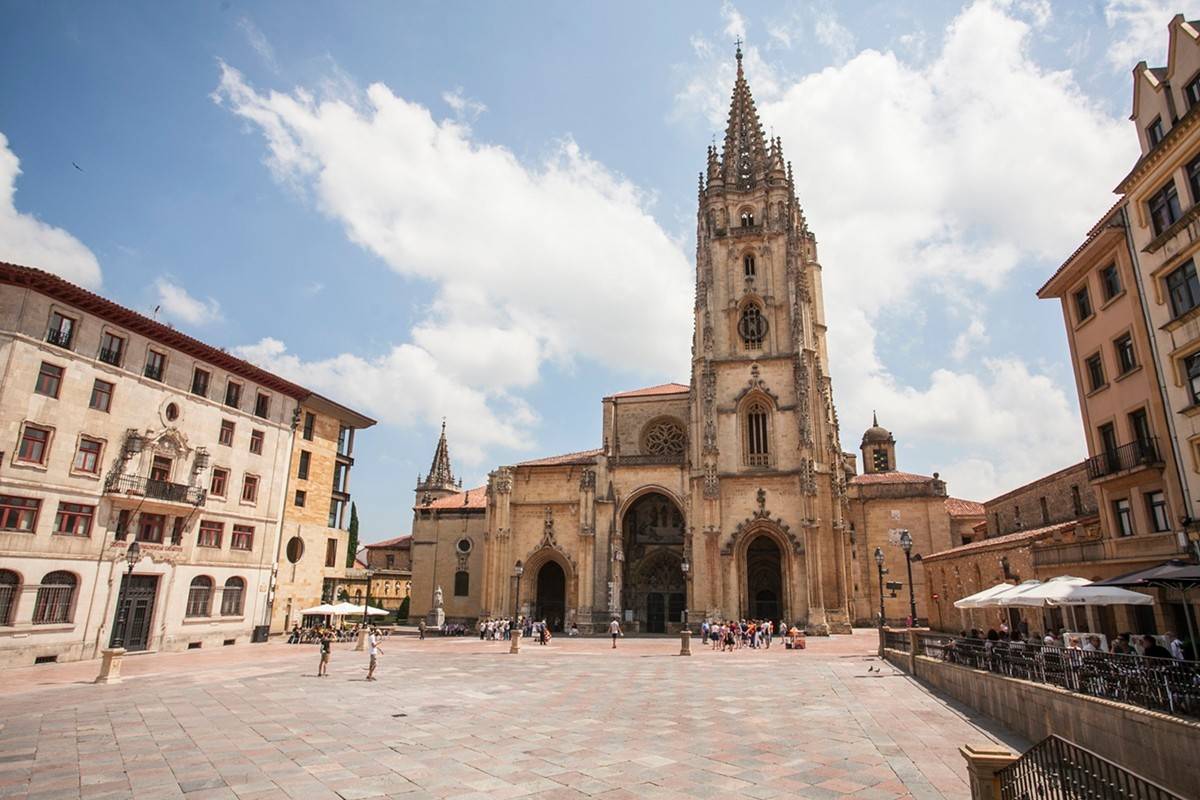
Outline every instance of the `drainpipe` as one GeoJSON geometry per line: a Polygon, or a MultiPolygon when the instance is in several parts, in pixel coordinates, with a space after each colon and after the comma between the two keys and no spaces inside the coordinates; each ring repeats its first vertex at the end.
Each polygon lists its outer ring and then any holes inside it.
{"type": "Polygon", "coordinates": [[[1169,433],[1170,445],[1185,508],[1185,516],[1190,519],[1192,515],[1192,502],[1181,455],[1178,451],[1178,436],[1174,418],[1169,401],[1154,326],[1151,320],[1147,297],[1140,270],[1139,259],[1133,242],[1128,205],[1122,207],[1120,212],[1126,244],[1133,267],[1133,271],[1138,288],[1139,302],[1147,329],[1158,386],[1169,433]]]}

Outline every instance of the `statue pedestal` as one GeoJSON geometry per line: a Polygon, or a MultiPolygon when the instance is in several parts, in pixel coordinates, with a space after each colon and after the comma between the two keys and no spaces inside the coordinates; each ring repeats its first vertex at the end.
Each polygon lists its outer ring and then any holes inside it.
{"type": "Polygon", "coordinates": [[[432,627],[440,630],[445,625],[445,614],[444,609],[440,607],[436,607],[428,612],[426,619],[427,628],[432,627]]]}
{"type": "Polygon", "coordinates": [[[366,648],[366,642],[368,634],[366,628],[364,627],[359,629],[356,642],[355,651],[364,651],[366,648]]]}
{"type": "Polygon", "coordinates": [[[120,683],[122,680],[121,675],[122,656],[127,652],[122,648],[110,648],[101,650],[102,658],[100,673],[93,683],[100,684],[120,683]]]}
{"type": "Polygon", "coordinates": [[[509,654],[518,654],[520,651],[520,642],[522,635],[522,630],[519,628],[514,628],[511,632],[510,647],[509,654]]]}
{"type": "Polygon", "coordinates": [[[690,643],[692,634],[689,629],[685,629],[680,632],[681,643],[680,656],[692,656],[690,643]]]}

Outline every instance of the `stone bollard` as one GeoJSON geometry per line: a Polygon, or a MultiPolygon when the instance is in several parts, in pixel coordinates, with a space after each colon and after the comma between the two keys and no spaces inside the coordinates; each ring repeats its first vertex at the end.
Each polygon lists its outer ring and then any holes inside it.
{"type": "Polygon", "coordinates": [[[967,762],[968,774],[972,800],[1001,800],[1001,789],[998,772],[1018,760],[1018,756],[1005,748],[994,744],[968,745],[960,747],[959,751],[967,762]]]}
{"type": "Polygon", "coordinates": [[[511,634],[510,647],[509,654],[518,654],[520,651],[520,640],[523,632],[519,629],[512,629],[511,634]]]}
{"type": "Polygon", "coordinates": [[[358,631],[355,651],[364,651],[366,648],[367,632],[365,628],[363,628],[358,631]]]}
{"type": "Polygon", "coordinates": [[[100,672],[94,683],[101,684],[110,684],[122,682],[121,673],[122,656],[127,652],[122,648],[109,648],[101,650],[102,660],[100,672]]]}
{"type": "Polygon", "coordinates": [[[689,629],[684,628],[680,633],[681,639],[680,643],[681,647],[679,655],[682,656],[692,656],[690,643],[692,634],[689,629]]]}

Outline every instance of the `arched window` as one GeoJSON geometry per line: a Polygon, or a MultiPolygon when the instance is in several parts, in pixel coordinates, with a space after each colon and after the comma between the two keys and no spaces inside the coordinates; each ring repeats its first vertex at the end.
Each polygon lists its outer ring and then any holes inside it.
{"type": "Polygon", "coordinates": [[[42,580],[36,596],[33,624],[65,624],[71,622],[73,604],[78,581],[72,573],[57,570],[46,575],[42,580]]]}
{"type": "Polygon", "coordinates": [[[10,570],[0,570],[0,626],[8,626],[13,624],[13,619],[20,594],[20,575],[10,570]]]}
{"type": "Polygon", "coordinates": [[[206,617],[210,615],[211,601],[213,590],[213,580],[205,576],[198,576],[193,579],[190,585],[185,613],[187,617],[206,617]]]}
{"type": "Polygon", "coordinates": [[[358,604],[362,604],[363,596],[361,589],[356,589],[354,593],[355,603],[358,604]]]}
{"type": "Polygon", "coordinates": [[[738,325],[738,330],[747,350],[760,349],[764,342],[768,327],[767,322],[758,305],[750,302],[743,310],[738,325]]]}
{"type": "Polygon", "coordinates": [[[741,227],[753,227],[755,223],[754,220],[754,214],[752,210],[743,210],[740,215],[741,227]]]}
{"type": "Polygon", "coordinates": [[[239,577],[231,577],[225,582],[221,605],[221,615],[226,616],[240,616],[243,611],[245,588],[245,581],[239,577]]]}
{"type": "Polygon", "coordinates": [[[753,278],[756,274],[756,269],[755,256],[752,254],[746,254],[743,258],[744,275],[748,278],[753,278]]]}
{"type": "Polygon", "coordinates": [[[469,595],[469,572],[460,570],[455,573],[454,586],[454,595],[457,597],[464,597],[469,595]]]}
{"type": "Polygon", "coordinates": [[[770,453],[769,442],[769,410],[764,402],[756,400],[748,406],[745,416],[747,465],[752,466],[769,466],[770,453]]]}

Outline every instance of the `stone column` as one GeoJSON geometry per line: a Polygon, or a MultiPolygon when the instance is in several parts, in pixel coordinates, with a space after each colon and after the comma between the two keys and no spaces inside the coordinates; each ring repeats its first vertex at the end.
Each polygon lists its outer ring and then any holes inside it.
{"type": "Polygon", "coordinates": [[[511,631],[510,646],[509,654],[518,654],[520,651],[520,642],[522,635],[522,629],[514,626],[511,631]]]}
{"type": "Polygon", "coordinates": [[[993,744],[965,745],[958,750],[967,762],[967,768],[972,800],[1001,800],[1000,782],[997,773],[1017,760],[1018,756],[1007,749],[993,744]]]}
{"type": "Polygon", "coordinates": [[[690,643],[691,641],[691,631],[685,628],[681,632],[681,649],[679,655],[682,656],[692,656],[690,643]]]}
{"type": "Polygon", "coordinates": [[[124,648],[106,648],[101,651],[102,657],[100,673],[93,683],[101,684],[121,683],[121,667],[123,655],[127,652],[124,648]]]}

